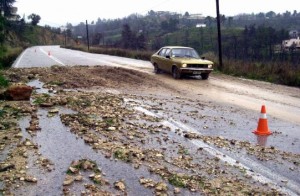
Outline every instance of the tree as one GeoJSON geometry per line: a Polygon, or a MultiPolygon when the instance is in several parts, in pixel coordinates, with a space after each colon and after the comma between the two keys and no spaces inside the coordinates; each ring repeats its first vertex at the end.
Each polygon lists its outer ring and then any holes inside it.
{"type": "Polygon", "coordinates": [[[0,44],[1,46],[4,41],[5,39],[4,29],[5,25],[5,21],[4,17],[0,15],[0,44]]]}
{"type": "Polygon", "coordinates": [[[276,15],[276,13],[272,11],[270,11],[266,13],[266,17],[271,18],[275,17],[276,15]]]}
{"type": "Polygon", "coordinates": [[[165,21],[161,22],[161,27],[164,31],[168,32],[172,32],[177,30],[177,26],[179,22],[179,20],[177,19],[171,18],[167,21],[165,21]]]}
{"type": "Polygon", "coordinates": [[[146,39],[143,33],[141,33],[137,38],[137,44],[136,45],[137,49],[140,49],[145,50],[146,48],[146,39]]]}
{"type": "Polygon", "coordinates": [[[11,16],[12,14],[13,3],[15,3],[15,0],[0,0],[0,13],[1,15],[3,11],[4,12],[4,16],[11,16]]]}
{"type": "Polygon", "coordinates": [[[123,47],[123,48],[128,49],[132,47],[132,32],[129,25],[128,24],[124,24],[126,25],[123,25],[122,36],[121,43],[123,47]]]}
{"type": "Polygon", "coordinates": [[[221,20],[221,24],[224,25],[226,20],[226,16],[225,15],[221,15],[221,19],[219,20],[221,20]]]}
{"type": "Polygon", "coordinates": [[[208,27],[212,27],[211,26],[213,22],[213,18],[211,16],[207,16],[205,19],[205,23],[208,27]]]}
{"type": "Polygon", "coordinates": [[[32,14],[28,16],[29,17],[27,18],[31,20],[31,24],[35,26],[38,24],[41,18],[39,15],[32,13],[32,14]]]}
{"type": "Polygon", "coordinates": [[[103,38],[104,37],[102,33],[97,33],[93,35],[92,40],[92,44],[95,45],[100,45],[100,42],[103,38]]]}
{"type": "Polygon", "coordinates": [[[231,27],[233,21],[233,17],[228,17],[228,26],[231,27]]]}

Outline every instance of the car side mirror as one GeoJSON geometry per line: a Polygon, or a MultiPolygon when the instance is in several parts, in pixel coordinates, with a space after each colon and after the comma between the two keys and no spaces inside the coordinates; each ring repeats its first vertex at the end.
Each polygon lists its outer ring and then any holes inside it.
{"type": "Polygon", "coordinates": [[[205,60],[205,59],[204,55],[203,57],[200,58],[204,60],[205,60]]]}
{"type": "Polygon", "coordinates": [[[167,55],[166,58],[170,59],[171,58],[170,55],[167,55]]]}

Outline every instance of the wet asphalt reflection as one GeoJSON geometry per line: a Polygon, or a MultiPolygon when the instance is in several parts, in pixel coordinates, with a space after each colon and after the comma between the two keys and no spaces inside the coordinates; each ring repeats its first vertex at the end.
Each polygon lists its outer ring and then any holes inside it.
{"type": "MultiPolygon", "coordinates": [[[[32,165],[29,164],[29,173],[38,179],[37,186],[30,186],[16,190],[15,194],[28,195],[62,195],[63,187],[63,182],[67,171],[70,166],[71,162],[75,160],[88,159],[96,162],[101,171],[106,174],[105,178],[112,182],[113,182],[123,179],[127,182],[131,182],[127,192],[131,195],[136,195],[142,192],[147,195],[151,194],[151,190],[145,188],[139,184],[139,179],[142,177],[150,176],[155,179],[155,176],[151,176],[147,169],[142,167],[138,170],[127,164],[110,159],[105,158],[102,154],[95,151],[89,146],[84,143],[83,139],[77,137],[69,131],[69,128],[63,125],[58,114],[52,117],[48,117],[48,111],[45,109],[39,109],[38,111],[39,121],[41,129],[32,139],[34,143],[38,144],[39,149],[38,149],[42,156],[51,160],[54,164],[54,171],[43,173],[31,163],[32,165]]],[[[28,119],[23,119],[20,124],[23,133],[25,137],[32,137],[25,131],[28,119]]],[[[76,193],[80,193],[80,186],[74,185],[71,189],[76,193]]],[[[72,112],[71,110],[60,109],[60,114],[64,114],[72,112]]],[[[115,191],[111,186],[109,191],[113,192],[115,191]]]]}

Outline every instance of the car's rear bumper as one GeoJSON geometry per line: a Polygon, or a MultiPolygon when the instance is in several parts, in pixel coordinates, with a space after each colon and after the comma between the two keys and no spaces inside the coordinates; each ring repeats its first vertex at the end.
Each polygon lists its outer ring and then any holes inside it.
{"type": "Polygon", "coordinates": [[[182,74],[187,74],[196,75],[200,75],[202,73],[209,73],[213,71],[213,69],[203,68],[181,68],[180,71],[182,74]]]}

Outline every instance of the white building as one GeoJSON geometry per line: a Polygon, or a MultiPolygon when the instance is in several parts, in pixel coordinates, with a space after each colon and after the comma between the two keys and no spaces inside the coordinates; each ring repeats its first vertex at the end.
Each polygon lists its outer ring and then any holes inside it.
{"type": "Polygon", "coordinates": [[[300,50],[300,41],[299,36],[298,38],[294,38],[287,40],[283,40],[282,44],[282,48],[286,51],[295,50],[300,50]]]}

